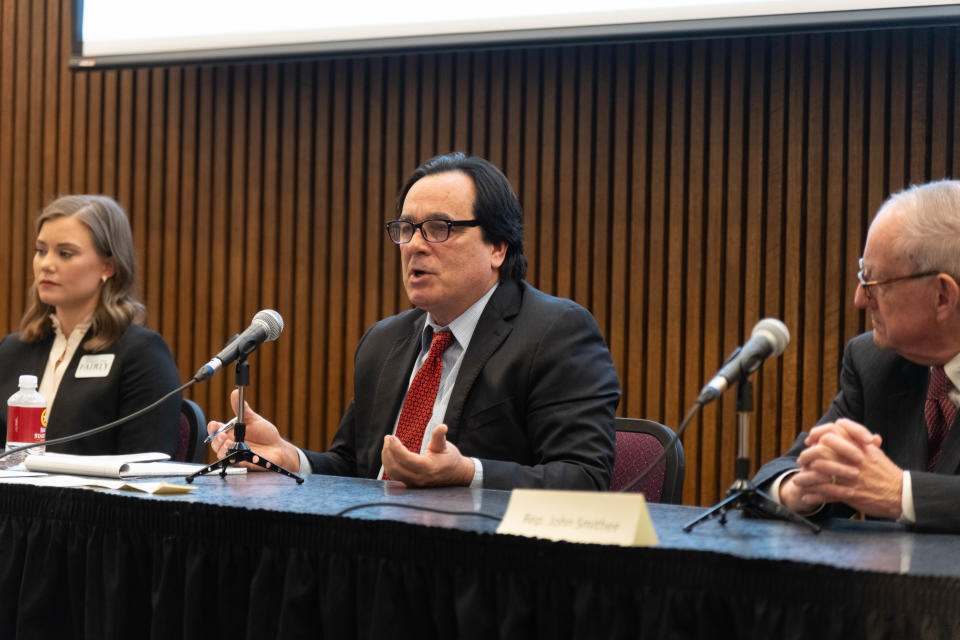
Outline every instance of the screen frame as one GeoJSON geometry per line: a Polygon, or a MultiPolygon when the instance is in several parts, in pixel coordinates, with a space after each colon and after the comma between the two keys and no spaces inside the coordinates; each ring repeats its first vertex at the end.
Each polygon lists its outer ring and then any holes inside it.
{"type": "Polygon", "coordinates": [[[858,30],[895,27],[944,26],[960,24],[960,4],[930,5],[916,7],[878,8],[823,12],[787,14],[552,28],[547,29],[483,32],[363,39],[193,50],[169,51],[87,57],[82,54],[82,20],[84,0],[71,0],[71,52],[69,67],[75,70],[89,70],[157,66],[263,62],[314,58],[349,57],[468,50],[570,45],[580,43],[614,43],[711,37],[733,37],[760,33],[771,34],[858,30]]]}

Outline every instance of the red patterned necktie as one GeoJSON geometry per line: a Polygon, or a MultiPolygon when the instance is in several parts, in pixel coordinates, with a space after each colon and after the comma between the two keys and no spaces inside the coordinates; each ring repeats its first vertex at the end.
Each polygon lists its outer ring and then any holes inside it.
{"type": "MultiPolygon", "coordinates": [[[[400,415],[396,432],[396,436],[409,451],[419,454],[426,426],[433,412],[442,370],[442,358],[445,351],[454,341],[452,334],[448,329],[434,334],[429,352],[425,360],[415,375],[406,395],[400,415]]],[[[389,475],[384,470],[383,479],[388,481],[389,475]]]]}
{"type": "Polygon", "coordinates": [[[957,408],[949,396],[949,392],[954,388],[952,383],[945,373],[943,366],[933,366],[931,370],[930,379],[925,406],[925,416],[929,440],[928,449],[928,470],[933,470],[939,460],[942,447],[956,416],[957,408]]]}

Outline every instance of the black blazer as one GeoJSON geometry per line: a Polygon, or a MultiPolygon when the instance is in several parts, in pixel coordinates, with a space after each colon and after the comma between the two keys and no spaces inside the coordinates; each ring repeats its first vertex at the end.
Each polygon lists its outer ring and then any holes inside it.
{"type": "MultiPolygon", "coordinates": [[[[102,378],[75,378],[76,370],[81,358],[89,353],[81,343],[69,364],[50,410],[46,434],[47,440],[72,434],[116,420],[148,405],[179,386],[179,374],[167,345],[159,334],[137,325],[131,325],[113,344],[97,354],[115,354],[109,374],[102,378]]],[[[181,396],[177,394],[144,416],[111,430],[51,448],[56,452],[91,455],[102,455],[154,451],[164,452],[173,455],[177,445],[181,396]]],[[[0,396],[3,402],[1,438],[6,438],[6,401],[18,388],[18,379],[21,374],[43,375],[53,342],[53,336],[38,343],[25,343],[14,333],[0,340],[0,396]]]]}
{"type": "MultiPolygon", "coordinates": [[[[896,465],[911,472],[912,489],[918,527],[960,531],[960,429],[960,416],[955,422],[944,445],[938,465],[933,472],[926,471],[928,442],[924,414],[924,406],[929,378],[929,367],[915,364],[889,350],[877,348],[869,332],[852,339],[844,353],[840,380],[841,389],[829,409],[817,424],[832,422],[841,417],[852,419],[883,437],[882,449],[896,465]]],[[[804,448],[805,433],[801,433],[789,451],[783,456],[761,467],[754,480],[758,484],[768,482],[784,471],[796,467],[796,458],[804,448]]],[[[829,505],[821,514],[828,516],[844,516],[853,511],[843,505],[829,505]]]]}
{"type": "MultiPolygon", "coordinates": [[[[576,489],[608,489],[614,458],[614,417],[620,394],[619,381],[607,346],[591,314],[573,301],[552,297],[522,282],[501,282],[485,307],[464,357],[443,422],[449,426],[448,438],[466,455],[482,460],[485,488],[542,487],[576,489]]],[[[355,352],[354,395],[327,453],[305,452],[315,473],[375,478],[381,467],[381,452],[384,435],[391,433],[404,398],[419,346],[426,312],[416,309],[376,322],[361,339],[355,352]]]]}

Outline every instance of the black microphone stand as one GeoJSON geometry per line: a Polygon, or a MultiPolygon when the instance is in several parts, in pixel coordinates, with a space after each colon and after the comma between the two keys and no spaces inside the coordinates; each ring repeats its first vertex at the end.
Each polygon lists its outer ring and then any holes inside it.
{"type": "Polygon", "coordinates": [[[195,477],[212,472],[219,469],[221,478],[225,478],[228,468],[232,465],[242,462],[250,462],[267,470],[283,474],[296,480],[297,484],[303,484],[303,478],[268,460],[251,450],[245,443],[245,424],[243,420],[245,387],[249,385],[250,376],[247,354],[241,354],[237,360],[236,366],[235,381],[238,391],[238,411],[237,420],[234,426],[234,443],[229,447],[227,456],[191,474],[185,478],[188,483],[192,483],[195,477]]]}
{"type": "Polygon", "coordinates": [[[821,529],[818,525],[773,500],[769,495],[758,489],[749,479],[750,470],[749,445],[749,414],[753,409],[753,385],[747,378],[738,382],[736,406],[738,416],[738,453],[735,463],[735,481],[728,490],[726,498],[703,514],[683,526],[683,531],[688,533],[698,524],[714,516],[719,516],[721,526],[726,524],[727,511],[735,509],[744,511],[748,516],[777,518],[806,526],[814,533],[819,533],[821,529]]]}

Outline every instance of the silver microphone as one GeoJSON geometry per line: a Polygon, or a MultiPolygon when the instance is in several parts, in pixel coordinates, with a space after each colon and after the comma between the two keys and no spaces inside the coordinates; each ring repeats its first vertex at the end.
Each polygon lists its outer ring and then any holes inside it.
{"type": "Polygon", "coordinates": [[[716,399],[732,384],[737,382],[757,369],[767,357],[782,355],[790,339],[789,330],[783,322],[774,318],[764,318],[758,322],[752,330],[750,338],[735,356],[725,363],[715,377],[703,387],[696,401],[701,404],[706,404],[716,399]]]}
{"type": "Polygon", "coordinates": [[[246,356],[258,347],[262,342],[276,340],[282,331],[284,325],[283,320],[279,313],[271,309],[266,309],[258,312],[253,318],[249,327],[242,333],[229,342],[220,352],[198,370],[194,377],[195,381],[202,381],[213,375],[218,369],[242,356],[246,356]]]}

